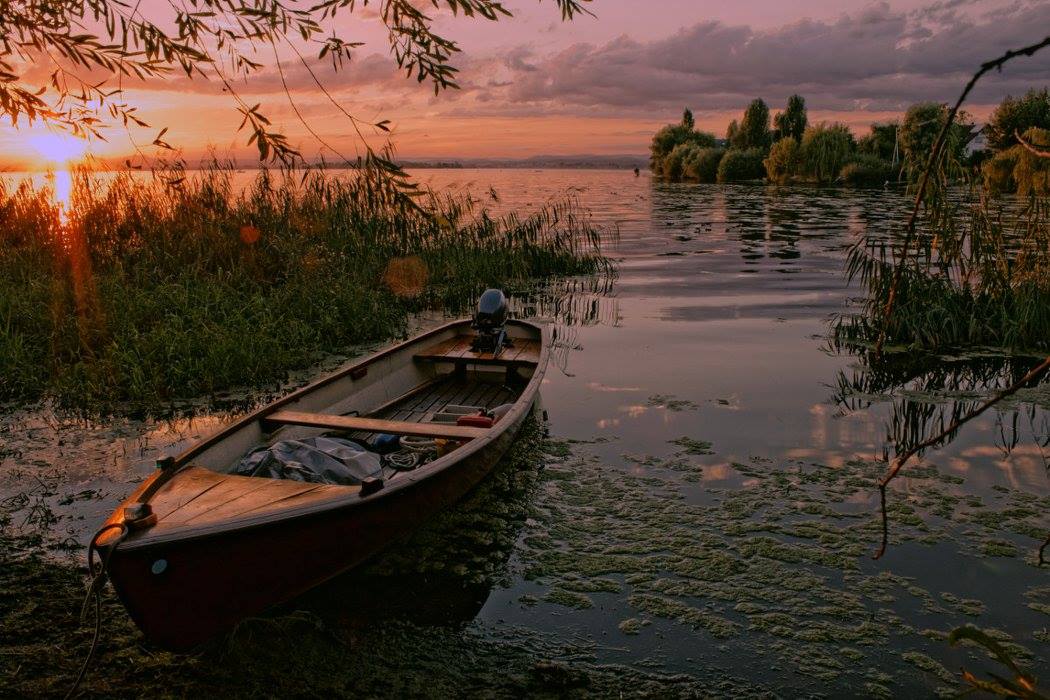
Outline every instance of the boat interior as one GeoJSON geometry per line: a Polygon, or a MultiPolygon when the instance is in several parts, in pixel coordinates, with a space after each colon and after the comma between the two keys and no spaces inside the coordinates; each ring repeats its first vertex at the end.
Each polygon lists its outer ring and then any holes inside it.
{"type": "Polygon", "coordinates": [[[436,447],[428,460],[455,459],[454,451],[498,427],[498,416],[492,417],[492,410],[511,410],[541,363],[543,341],[540,329],[530,324],[510,322],[506,325],[506,341],[494,352],[478,351],[469,321],[464,321],[377,355],[370,360],[312,384],[206,440],[177,458],[178,475],[149,495],[149,502],[158,519],[148,539],[188,527],[201,527],[346,496],[399,478],[413,469],[383,457],[380,473],[354,484],[315,483],[285,478],[262,478],[237,471],[245,456],[263,446],[320,437],[344,437],[372,450],[376,436],[396,436],[402,443],[436,447]],[[485,427],[481,415],[491,416],[495,427],[485,427]]]}

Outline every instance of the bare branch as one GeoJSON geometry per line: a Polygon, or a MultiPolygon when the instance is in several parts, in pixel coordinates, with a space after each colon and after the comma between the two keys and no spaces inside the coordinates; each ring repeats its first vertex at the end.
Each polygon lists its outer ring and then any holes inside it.
{"type": "MultiPolygon", "coordinates": [[[[886,551],[888,539],[888,521],[886,507],[886,490],[889,483],[897,476],[908,461],[916,454],[931,447],[938,445],[944,440],[958,431],[964,424],[980,415],[1006,398],[1014,394],[1029,384],[1035,382],[1050,369],[1050,355],[1017,382],[966,414],[953,421],[948,427],[936,435],[914,446],[894,459],[889,470],[880,483],[882,527],[883,534],[881,546],[872,558],[880,559],[886,551]]],[[[1042,549],[1039,560],[1042,561],[1042,549]]]]}
{"type": "Polygon", "coordinates": [[[1025,140],[1019,132],[1015,128],[1014,135],[1019,144],[1024,148],[1036,156],[1043,158],[1050,158],[1050,151],[1042,150],[1036,147],[1025,140]]]}

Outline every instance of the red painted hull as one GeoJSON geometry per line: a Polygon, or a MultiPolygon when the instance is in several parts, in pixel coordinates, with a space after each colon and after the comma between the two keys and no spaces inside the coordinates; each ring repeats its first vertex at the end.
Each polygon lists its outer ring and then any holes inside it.
{"type": "Polygon", "coordinates": [[[233,627],[237,622],[287,600],[359,564],[413,530],[436,513],[458,501],[488,473],[508,449],[528,413],[524,413],[488,445],[443,470],[387,493],[349,502],[344,506],[209,535],[132,548],[118,546],[110,559],[109,572],[114,586],[136,624],[153,643],[170,650],[186,650],[233,627]],[[167,564],[160,573],[154,573],[154,564],[162,559],[167,564]]]}

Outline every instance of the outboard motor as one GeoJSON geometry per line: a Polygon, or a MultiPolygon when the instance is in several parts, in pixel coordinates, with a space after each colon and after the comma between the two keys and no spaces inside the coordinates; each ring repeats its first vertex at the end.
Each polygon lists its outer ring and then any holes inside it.
{"type": "Polygon", "coordinates": [[[505,330],[505,325],[508,315],[508,300],[502,291],[497,289],[488,289],[481,295],[473,321],[472,326],[477,332],[471,347],[472,351],[479,353],[499,353],[502,348],[511,344],[505,330]]]}

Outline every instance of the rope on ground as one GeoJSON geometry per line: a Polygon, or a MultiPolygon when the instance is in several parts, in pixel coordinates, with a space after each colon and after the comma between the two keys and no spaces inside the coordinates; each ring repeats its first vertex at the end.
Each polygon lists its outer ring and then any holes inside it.
{"type": "Polygon", "coordinates": [[[93,598],[95,605],[95,619],[92,640],[86,657],[73,684],[65,696],[66,700],[72,697],[77,691],[84,678],[96,651],[101,634],[102,618],[102,590],[106,584],[109,560],[117,546],[127,537],[129,530],[125,523],[112,523],[104,526],[92,536],[88,550],[88,571],[91,578],[81,609],[80,618],[81,625],[85,621],[89,605],[93,598]],[[118,529],[119,533],[114,540],[106,545],[105,553],[101,555],[97,564],[94,557],[99,550],[98,541],[103,534],[112,529],[118,529]]]}
{"type": "MultiPolygon", "coordinates": [[[[1017,382],[970,412],[952,422],[946,429],[934,436],[914,446],[894,459],[888,472],[880,484],[882,531],[882,542],[878,551],[874,554],[873,559],[880,559],[887,549],[888,537],[888,521],[886,505],[886,486],[897,476],[909,459],[919,452],[939,444],[966,423],[1031,383],[1035,382],[1050,369],[1050,355],[1017,382]]],[[[1040,551],[1040,563],[1042,563],[1042,552],[1050,542],[1049,538],[1040,551]]]]}

